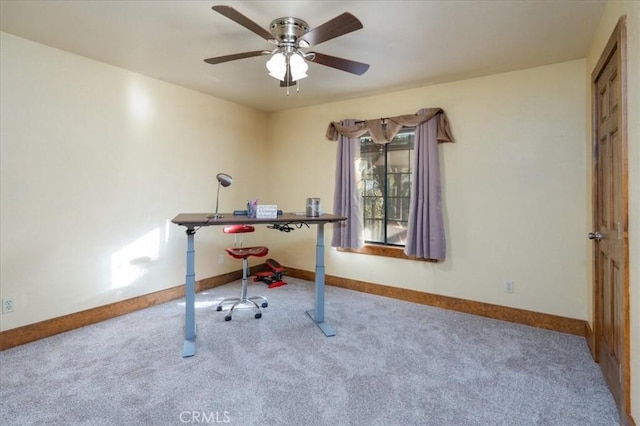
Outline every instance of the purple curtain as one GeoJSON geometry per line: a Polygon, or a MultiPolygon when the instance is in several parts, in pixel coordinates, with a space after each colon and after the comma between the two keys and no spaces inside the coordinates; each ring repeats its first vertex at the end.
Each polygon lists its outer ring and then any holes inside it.
{"type": "Polygon", "coordinates": [[[438,151],[438,123],[435,117],[418,125],[415,131],[413,175],[409,214],[407,239],[404,251],[405,255],[414,257],[441,260],[445,259],[446,253],[446,243],[441,205],[440,173],[438,151]]]}
{"type": "MultiPolygon", "coordinates": [[[[359,186],[361,180],[359,168],[356,163],[360,160],[360,143],[359,136],[351,137],[340,135],[338,139],[334,197],[334,214],[347,217],[347,220],[334,224],[333,236],[331,245],[335,247],[348,248],[360,248],[364,245],[363,228],[363,220],[361,206],[361,197],[359,186]]],[[[345,120],[341,123],[346,126],[355,126],[355,120],[345,120]]],[[[365,128],[362,133],[366,132],[365,128]]]]}

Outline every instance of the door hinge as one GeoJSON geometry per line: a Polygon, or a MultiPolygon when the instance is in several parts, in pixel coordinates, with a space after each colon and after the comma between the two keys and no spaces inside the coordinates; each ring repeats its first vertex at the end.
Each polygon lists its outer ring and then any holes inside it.
{"type": "Polygon", "coordinates": [[[623,239],[623,235],[622,226],[620,222],[617,222],[617,228],[618,240],[622,240],[623,239]]]}

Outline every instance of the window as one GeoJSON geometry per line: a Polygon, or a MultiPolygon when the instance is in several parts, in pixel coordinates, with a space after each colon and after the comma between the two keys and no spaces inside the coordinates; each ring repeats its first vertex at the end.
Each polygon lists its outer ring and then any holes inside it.
{"type": "Polygon", "coordinates": [[[414,115],[409,115],[361,121],[353,119],[346,119],[339,123],[331,122],[327,130],[327,138],[338,141],[334,212],[347,218],[346,223],[335,224],[331,245],[350,252],[386,255],[393,252],[393,257],[401,257],[426,261],[444,260],[446,255],[446,243],[442,213],[438,147],[441,142],[454,142],[446,115],[440,108],[423,108],[414,115]],[[368,130],[380,142],[386,143],[388,134],[396,142],[388,147],[373,145],[368,137],[361,140],[368,130]],[[413,131],[408,132],[402,126],[413,126],[413,131]]]}
{"type": "Polygon", "coordinates": [[[361,150],[361,188],[363,212],[364,234],[365,243],[372,244],[403,247],[406,243],[411,190],[414,141],[415,128],[403,128],[389,144],[378,144],[374,142],[368,133],[360,138],[361,150]]]}

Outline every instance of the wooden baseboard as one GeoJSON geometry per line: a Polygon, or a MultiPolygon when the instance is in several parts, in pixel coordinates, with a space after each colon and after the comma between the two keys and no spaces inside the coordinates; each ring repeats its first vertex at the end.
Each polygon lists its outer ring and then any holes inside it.
{"type": "MultiPolygon", "coordinates": [[[[587,337],[588,345],[592,334],[586,321],[479,302],[382,285],[347,279],[326,274],[325,281],[327,285],[433,306],[465,313],[587,337]]],[[[160,291],[51,319],[0,332],[0,351],[119,316],[184,297],[184,284],[160,291]]],[[[196,282],[196,292],[207,290],[242,278],[241,271],[236,271],[201,280],[196,282]]],[[[285,268],[287,276],[310,281],[314,281],[316,273],[293,268],[285,268]]],[[[251,267],[255,271],[265,270],[264,264],[251,267]]],[[[591,344],[589,349],[594,353],[591,344]]]]}
{"type": "MultiPolygon", "coordinates": [[[[332,286],[403,300],[485,317],[556,331],[562,332],[585,337],[587,321],[502,306],[434,294],[348,279],[335,276],[325,275],[325,283],[332,286]]],[[[312,272],[291,268],[285,268],[288,276],[310,281],[314,281],[316,275],[312,272]]]]}
{"type": "MultiPolygon", "coordinates": [[[[0,351],[65,332],[102,321],[184,297],[186,287],[182,284],[174,287],[129,299],[66,315],[0,332],[0,351]]],[[[196,292],[200,292],[243,278],[240,270],[196,281],[196,292]]]]}

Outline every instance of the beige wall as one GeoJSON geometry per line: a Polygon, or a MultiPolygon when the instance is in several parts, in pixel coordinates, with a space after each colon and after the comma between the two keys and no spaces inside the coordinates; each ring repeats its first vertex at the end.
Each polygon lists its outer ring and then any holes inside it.
{"type": "MultiPolygon", "coordinates": [[[[628,147],[629,175],[629,214],[630,302],[631,360],[631,400],[632,414],[637,424],[640,415],[640,340],[640,265],[638,261],[640,255],[640,93],[640,1],[610,1],[598,27],[587,58],[587,84],[589,84],[592,72],[609,38],[621,16],[626,15],[627,23],[627,67],[628,147]]],[[[587,123],[590,129],[590,118],[591,105],[588,105],[589,114],[587,123]]],[[[589,137],[586,142],[588,150],[592,146],[589,137]]],[[[591,203],[590,193],[587,204],[591,203]]],[[[591,277],[588,282],[591,290],[591,277]]],[[[589,309],[590,313],[592,309],[591,303],[589,309]]]]}
{"type": "MultiPolygon", "coordinates": [[[[411,90],[273,114],[270,118],[270,153],[286,152],[291,155],[272,155],[274,170],[271,197],[288,209],[301,210],[308,195],[321,197],[324,210],[332,211],[336,143],[324,140],[327,123],[345,118],[370,118],[412,113],[423,107],[442,107],[449,117],[456,143],[441,146],[444,213],[449,248],[446,262],[435,264],[327,251],[327,273],[348,278],[582,319],[588,318],[587,306],[585,234],[587,230],[585,207],[585,179],[587,155],[585,148],[585,60],[570,62],[411,90]],[[504,292],[504,280],[515,280],[515,292],[511,295],[504,292]]],[[[313,271],[314,259],[305,248],[314,232],[297,231],[270,242],[282,264],[313,271]]]]}
{"type": "MultiPolygon", "coordinates": [[[[216,172],[225,171],[238,179],[221,193],[221,210],[243,205],[245,193],[262,191],[266,182],[258,178],[264,147],[254,142],[263,140],[267,117],[263,113],[2,33],[1,82],[1,296],[15,298],[16,312],[0,316],[2,330],[8,329],[174,286],[184,282],[185,230],[169,222],[179,211],[207,212],[215,210],[216,172]]],[[[198,234],[197,279],[239,269],[233,261],[218,265],[217,256],[224,248],[216,229],[198,234]]]]}

